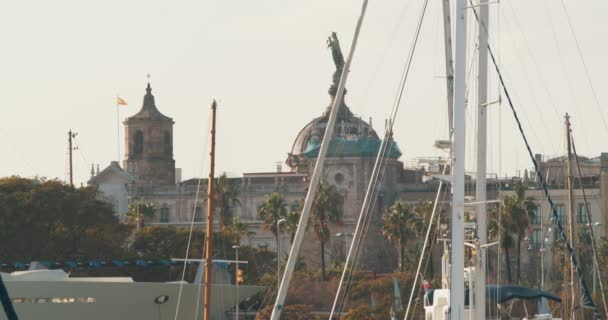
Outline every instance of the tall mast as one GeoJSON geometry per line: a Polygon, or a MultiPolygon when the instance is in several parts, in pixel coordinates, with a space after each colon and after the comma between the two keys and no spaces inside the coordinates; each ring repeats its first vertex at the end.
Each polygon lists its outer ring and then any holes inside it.
{"type": "Polygon", "coordinates": [[[208,180],[207,203],[207,221],[205,239],[206,246],[205,251],[205,284],[204,307],[204,320],[211,320],[211,291],[212,269],[213,262],[212,261],[212,247],[214,203],[214,176],[215,154],[215,139],[216,117],[216,102],[214,99],[211,106],[212,113],[211,134],[210,167],[210,171],[208,180]]]}
{"type": "Polygon", "coordinates": [[[476,207],[478,246],[481,249],[477,251],[477,262],[475,270],[475,297],[474,301],[475,305],[475,319],[480,320],[485,319],[486,295],[486,254],[484,246],[487,242],[486,201],[486,172],[487,158],[486,154],[487,142],[487,93],[488,81],[487,77],[488,73],[487,69],[488,59],[488,25],[489,15],[488,0],[479,0],[479,16],[478,31],[479,35],[478,54],[478,97],[477,101],[478,105],[477,116],[477,151],[476,200],[478,203],[476,207]]]}
{"type": "Polygon", "coordinates": [[[363,0],[361,11],[356,27],[351,45],[350,51],[342,70],[336,94],[331,107],[328,120],[323,138],[310,182],[309,189],[307,193],[298,225],[280,286],[277,295],[270,320],[279,320],[283,307],[284,302],[293,272],[305,231],[317,188],[323,171],[324,162],[331,138],[332,138],[338,111],[343,102],[346,81],[350,71],[350,67],[367,7],[368,0],[363,0]]]}
{"type": "MultiPolygon", "coordinates": [[[[569,211],[569,234],[574,252],[574,256],[578,262],[580,261],[576,250],[577,234],[577,227],[576,214],[573,193],[573,184],[571,140],[570,117],[567,113],[565,116],[566,137],[567,143],[567,176],[569,211]]],[[[571,317],[572,320],[583,320],[583,312],[581,304],[581,289],[580,282],[576,277],[574,265],[571,263],[570,273],[571,289],[571,299],[572,304],[571,317]]]]}
{"type": "Polygon", "coordinates": [[[444,27],[444,41],[446,76],[447,94],[448,116],[449,135],[451,140],[452,135],[453,125],[453,105],[454,75],[453,56],[452,49],[451,30],[450,7],[449,0],[443,0],[442,3],[444,19],[443,23],[444,27]]]}
{"type": "Polygon", "coordinates": [[[451,243],[452,247],[450,277],[451,284],[450,297],[451,310],[450,319],[462,320],[464,315],[464,217],[464,175],[465,167],[464,163],[465,157],[465,92],[466,70],[466,35],[467,5],[466,0],[457,0],[455,8],[455,51],[454,96],[453,100],[454,106],[453,122],[454,126],[453,142],[452,191],[451,243]]]}

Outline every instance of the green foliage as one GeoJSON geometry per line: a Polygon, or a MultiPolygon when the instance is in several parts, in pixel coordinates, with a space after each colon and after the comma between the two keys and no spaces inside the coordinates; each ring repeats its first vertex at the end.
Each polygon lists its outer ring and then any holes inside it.
{"type": "Polygon", "coordinates": [[[329,240],[331,232],[329,228],[329,223],[341,223],[343,215],[342,207],[343,199],[342,195],[338,192],[334,186],[327,183],[321,182],[318,187],[313,204],[312,205],[309,219],[309,223],[313,226],[314,231],[321,246],[321,256],[322,278],[325,281],[325,243],[329,240]]]}
{"type": "Polygon", "coordinates": [[[245,223],[242,223],[238,217],[233,217],[231,224],[225,227],[224,232],[227,236],[234,239],[234,243],[239,245],[241,244],[241,240],[243,236],[250,236],[255,235],[255,232],[249,230],[249,225],[245,223]]]}
{"type": "Polygon", "coordinates": [[[405,269],[405,261],[409,260],[414,262],[418,260],[417,251],[419,251],[417,239],[421,239],[424,232],[424,224],[425,220],[432,212],[433,205],[432,202],[419,202],[415,208],[402,201],[397,201],[389,208],[385,212],[382,217],[381,233],[390,241],[399,247],[400,257],[400,269],[403,273],[405,269]],[[412,241],[416,241],[416,245],[407,249],[408,243],[412,241]],[[408,256],[405,256],[408,251],[408,256]],[[409,257],[411,254],[414,257],[409,257]]]}
{"type": "Polygon", "coordinates": [[[112,206],[99,198],[95,189],[88,187],[74,188],[56,180],[42,181],[17,177],[0,178],[0,237],[6,245],[0,246],[0,258],[15,261],[70,259],[100,259],[119,256],[124,252],[123,246],[131,228],[120,224],[113,212],[112,206]]]}
{"type": "Polygon", "coordinates": [[[149,202],[140,201],[136,201],[129,204],[128,210],[126,214],[127,218],[127,222],[134,224],[138,222],[138,217],[141,217],[143,220],[139,220],[142,225],[144,220],[148,220],[153,219],[155,215],[155,208],[153,203],[149,202]]]}
{"type": "Polygon", "coordinates": [[[235,182],[227,177],[226,173],[222,173],[219,177],[215,179],[214,192],[215,207],[219,210],[220,222],[220,228],[223,230],[231,224],[233,217],[233,206],[240,205],[239,196],[239,188],[235,182]]]}
{"type": "Polygon", "coordinates": [[[260,217],[264,222],[264,229],[271,231],[275,236],[278,240],[277,226],[277,222],[281,219],[286,217],[287,213],[286,204],[284,199],[281,194],[277,193],[272,193],[266,195],[265,199],[258,209],[260,217]]]}
{"type": "MultiPolygon", "coordinates": [[[[136,254],[139,257],[149,258],[150,257],[159,257],[166,258],[171,257],[184,258],[186,253],[189,237],[189,229],[161,226],[150,226],[143,229],[140,233],[136,234],[135,238],[131,246],[132,253],[136,254]]],[[[204,250],[204,233],[198,229],[194,229],[192,234],[191,243],[189,250],[188,258],[195,259],[199,259],[203,256],[204,250]]]]}
{"type": "Polygon", "coordinates": [[[510,249],[515,248],[517,251],[517,282],[521,281],[520,265],[521,253],[521,242],[525,237],[528,232],[529,223],[532,218],[536,206],[533,202],[533,198],[525,196],[526,187],[521,182],[517,182],[514,187],[515,195],[511,196],[504,196],[500,204],[502,213],[500,225],[498,219],[498,213],[495,209],[490,211],[490,217],[488,225],[489,236],[494,239],[500,238],[500,246],[505,252],[507,275],[508,281],[512,282],[510,255],[510,249]]]}

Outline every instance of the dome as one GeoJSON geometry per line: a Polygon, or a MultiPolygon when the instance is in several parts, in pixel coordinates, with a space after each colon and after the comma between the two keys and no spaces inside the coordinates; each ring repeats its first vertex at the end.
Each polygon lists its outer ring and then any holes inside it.
{"type": "MultiPolygon", "coordinates": [[[[381,140],[371,126],[359,117],[354,116],[346,105],[342,104],[338,114],[338,117],[328,151],[327,157],[375,157],[380,147],[381,140]]],[[[296,164],[301,157],[310,158],[316,158],[318,154],[328,120],[329,116],[329,107],[323,115],[314,119],[305,126],[298,134],[293,145],[287,161],[288,165],[296,164]]],[[[402,154],[395,143],[393,143],[389,155],[392,158],[397,158],[402,154]]]]}

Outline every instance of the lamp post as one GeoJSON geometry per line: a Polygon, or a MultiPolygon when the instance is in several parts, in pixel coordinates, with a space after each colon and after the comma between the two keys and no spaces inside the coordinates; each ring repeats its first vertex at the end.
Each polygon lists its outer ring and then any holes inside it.
{"type": "Polygon", "coordinates": [[[348,238],[349,236],[353,236],[354,235],[353,233],[345,232],[343,233],[338,233],[334,236],[338,237],[342,237],[344,238],[343,247],[343,251],[345,259],[346,260],[348,252],[348,248],[347,250],[348,244],[347,245],[348,238]]]}
{"type": "Polygon", "coordinates": [[[236,268],[235,273],[236,291],[236,295],[235,310],[236,314],[235,315],[235,319],[238,320],[239,318],[239,267],[239,256],[238,254],[240,246],[238,245],[234,245],[233,248],[236,252],[236,268]]]}
{"type": "Polygon", "coordinates": [[[277,288],[281,287],[280,286],[281,280],[281,233],[280,228],[281,224],[285,223],[287,220],[283,218],[277,221],[277,280],[278,280],[277,284],[277,288]]]}

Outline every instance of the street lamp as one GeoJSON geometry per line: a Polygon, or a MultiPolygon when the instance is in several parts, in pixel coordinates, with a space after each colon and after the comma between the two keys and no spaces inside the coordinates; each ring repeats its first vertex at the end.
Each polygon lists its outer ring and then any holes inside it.
{"type": "Polygon", "coordinates": [[[236,295],[235,310],[236,312],[235,319],[239,319],[239,268],[239,256],[238,254],[240,246],[238,245],[234,245],[233,248],[236,252],[236,269],[235,273],[236,291],[236,295]]]}
{"type": "Polygon", "coordinates": [[[343,233],[338,233],[334,236],[339,237],[344,237],[343,250],[344,256],[346,261],[347,255],[347,251],[348,243],[347,245],[348,238],[349,236],[353,236],[354,235],[353,233],[345,232],[343,233]]]}
{"type": "Polygon", "coordinates": [[[281,238],[280,225],[288,221],[287,220],[283,218],[277,221],[277,280],[278,280],[277,284],[277,288],[280,288],[281,280],[281,244],[281,238]]]}

